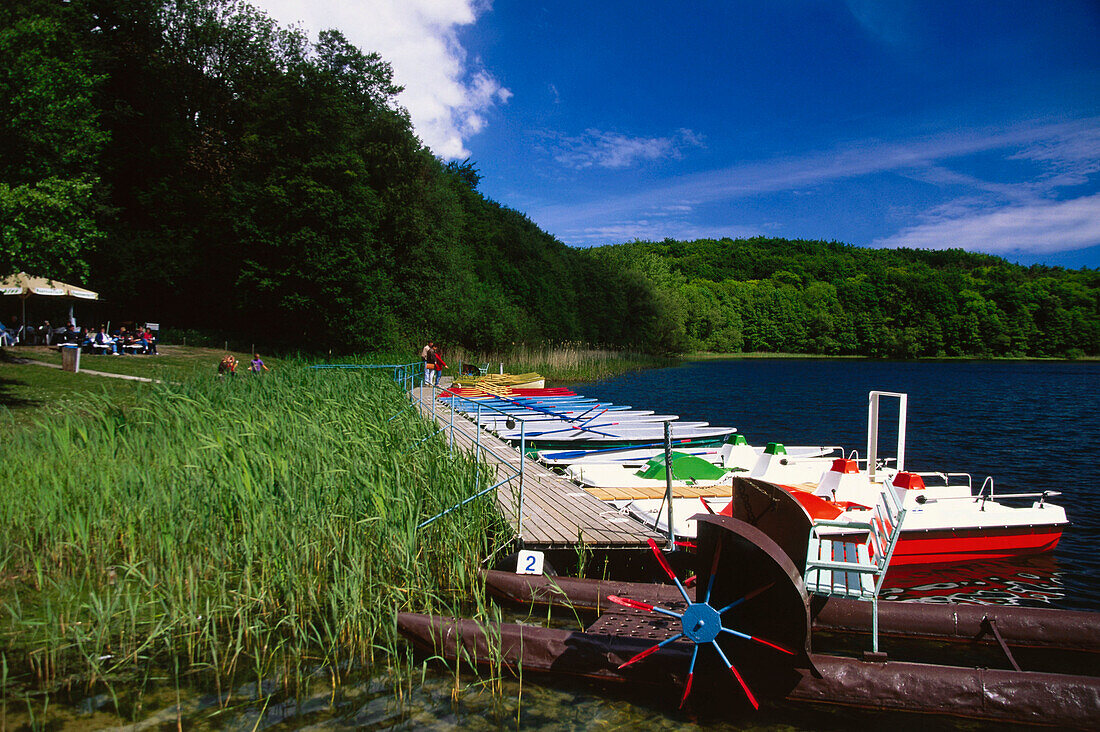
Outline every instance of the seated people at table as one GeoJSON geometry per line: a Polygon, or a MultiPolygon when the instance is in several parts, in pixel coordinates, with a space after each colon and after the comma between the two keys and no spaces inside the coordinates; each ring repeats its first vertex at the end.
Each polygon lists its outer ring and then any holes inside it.
{"type": "Polygon", "coordinates": [[[125,326],[120,326],[115,338],[118,352],[122,355],[126,355],[132,349],[128,348],[132,345],[132,339],[125,326]]]}
{"type": "Polygon", "coordinates": [[[93,341],[93,348],[97,353],[101,350],[105,353],[109,351],[114,355],[118,355],[118,346],[115,338],[107,334],[105,328],[101,326],[98,330],[93,341]]]}
{"type": "Polygon", "coordinates": [[[11,346],[15,344],[16,340],[14,331],[10,330],[0,321],[0,347],[7,346],[11,346]]]}
{"type": "Polygon", "coordinates": [[[67,344],[80,345],[81,341],[81,338],[74,325],[70,323],[66,328],[61,331],[57,338],[56,342],[59,344],[67,344]]]}
{"type": "Polygon", "coordinates": [[[146,354],[157,355],[156,339],[150,328],[146,327],[141,335],[141,339],[144,345],[145,351],[146,354]]]}

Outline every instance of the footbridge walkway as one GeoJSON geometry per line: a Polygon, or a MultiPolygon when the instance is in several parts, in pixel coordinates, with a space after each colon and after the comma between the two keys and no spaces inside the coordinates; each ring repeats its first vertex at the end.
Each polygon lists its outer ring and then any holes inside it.
{"type": "Polygon", "coordinates": [[[435,423],[452,448],[467,451],[494,467],[496,482],[496,502],[503,515],[515,529],[521,545],[526,548],[543,549],[567,548],[582,544],[591,549],[632,549],[646,546],[648,539],[665,540],[633,518],[619,513],[569,480],[530,458],[521,457],[522,451],[479,427],[461,411],[438,399],[441,390],[449,386],[451,379],[443,378],[438,386],[420,384],[409,389],[409,395],[421,415],[435,423]]]}

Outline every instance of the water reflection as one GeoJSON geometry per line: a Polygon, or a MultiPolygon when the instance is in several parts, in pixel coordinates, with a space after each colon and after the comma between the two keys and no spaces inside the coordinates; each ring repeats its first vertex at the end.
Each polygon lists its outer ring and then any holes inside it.
{"type": "Polygon", "coordinates": [[[964,565],[951,565],[935,567],[901,567],[888,572],[880,598],[888,600],[936,603],[955,603],[1009,605],[1029,607],[1052,606],[1065,597],[1063,571],[1052,554],[1009,560],[977,562],[964,565]]]}

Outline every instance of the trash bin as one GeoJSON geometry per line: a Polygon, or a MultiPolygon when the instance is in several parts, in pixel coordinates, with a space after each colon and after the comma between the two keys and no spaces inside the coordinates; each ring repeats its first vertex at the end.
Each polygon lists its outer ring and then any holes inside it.
{"type": "Polygon", "coordinates": [[[62,357],[62,366],[63,370],[75,373],[79,371],[80,355],[80,349],[77,345],[67,344],[61,347],[62,357]]]}

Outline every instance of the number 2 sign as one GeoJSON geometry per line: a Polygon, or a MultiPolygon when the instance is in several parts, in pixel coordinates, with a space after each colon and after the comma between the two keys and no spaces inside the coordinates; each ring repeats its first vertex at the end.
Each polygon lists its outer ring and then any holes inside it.
{"type": "Polygon", "coordinates": [[[517,563],[516,574],[542,575],[544,564],[544,553],[539,551],[522,550],[517,553],[517,563]]]}

